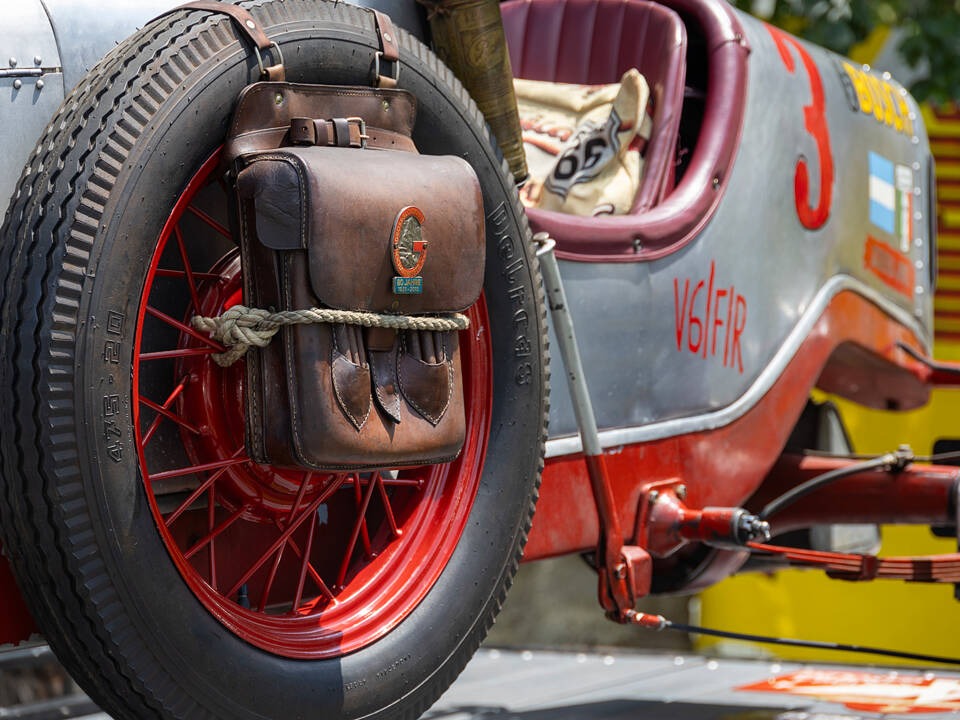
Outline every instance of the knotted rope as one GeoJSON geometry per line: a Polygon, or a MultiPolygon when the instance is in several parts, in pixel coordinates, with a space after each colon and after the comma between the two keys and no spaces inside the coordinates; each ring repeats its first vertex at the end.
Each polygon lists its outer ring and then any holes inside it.
{"type": "Polygon", "coordinates": [[[465,315],[457,313],[441,317],[393,315],[322,308],[273,312],[261,309],[235,305],[217,317],[193,316],[192,323],[196,329],[210,334],[211,338],[227,348],[225,352],[211,355],[215,362],[222,367],[230,366],[246,353],[250,346],[266,347],[282,326],[327,323],[411,330],[438,331],[466,330],[469,326],[469,320],[465,315]]]}

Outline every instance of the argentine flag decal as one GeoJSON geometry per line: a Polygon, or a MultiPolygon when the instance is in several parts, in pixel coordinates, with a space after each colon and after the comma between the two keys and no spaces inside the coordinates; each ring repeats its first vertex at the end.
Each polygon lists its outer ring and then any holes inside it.
{"type": "Polygon", "coordinates": [[[875,153],[869,152],[869,218],[871,223],[891,235],[895,234],[896,193],[894,163],[875,153]]]}

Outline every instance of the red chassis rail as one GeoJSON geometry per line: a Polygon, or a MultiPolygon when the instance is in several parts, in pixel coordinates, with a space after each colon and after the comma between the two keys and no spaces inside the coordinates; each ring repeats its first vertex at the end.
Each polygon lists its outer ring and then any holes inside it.
{"type": "MultiPolygon", "coordinates": [[[[537,514],[524,560],[595,550],[610,528],[599,519],[592,493],[597,486],[607,485],[626,545],[656,557],[650,571],[655,575],[670,563],[672,553],[705,539],[701,524],[716,523],[740,506],[758,510],[765,498],[770,499],[812,477],[851,461],[820,458],[778,458],[814,387],[838,394],[870,407],[908,410],[926,404],[933,386],[960,386],[960,367],[927,359],[917,338],[867,300],[851,292],[841,292],[831,302],[775,384],[750,410],[730,424],[712,430],[605,450],[601,462],[586,462],[582,455],[551,458],[546,467],[537,514]],[[605,469],[604,478],[591,477],[598,469],[605,469]]],[[[855,475],[823,489],[771,519],[775,532],[821,524],[850,522],[946,525],[954,523],[957,468],[911,465],[898,474],[880,471],[855,475]]],[[[748,557],[744,547],[741,552],[718,552],[703,570],[680,589],[691,590],[708,585],[737,570],[748,557]]],[[[649,580],[635,583],[637,588],[649,587],[649,580]]],[[[729,547],[731,536],[716,544],[729,547]]]]}
{"type": "MultiPolygon", "coordinates": [[[[807,456],[779,456],[812,390],[815,385],[874,407],[914,408],[926,403],[931,386],[960,386],[960,367],[926,359],[918,339],[862,297],[846,291],[835,297],[777,382],[751,410],[732,423],[709,431],[608,450],[591,462],[599,489],[607,487],[606,510],[617,515],[625,546],[633,547],[632,565],[639,574],[657,573],[657,565],[644,555],[663,557],[709,538],[736,507],[758,509],[765,501],[821,473],[850,464],[849,460],[807,456]],[[656,513],[650,513],[650,498],[655,491],[664,501],[656,513]],[[714,508],[702,523],[699,515],[702,508],[714,508]]],[[[849,476],[790,506],[772,520],[776,532],[822,524],[849,522],[947,525],[955,522],[957,468],[912,464],[900,473],[872,471],[849,476]]],[[[538,508],[524,560],[596,550],[602,534],[587,464],[581,454],[550,459],[545,470],[538,508]]],[[[5,561],[0,555],[0,644],[26,640],[36,630],[5,561]]],[[[719,552],[711,565],[684,589],[691,590],[708,585],[735,571],[745,560],[746,552],[719,552]]],[[[650,577],[630,577],[638,596],[650,587],[650,577]]]]}

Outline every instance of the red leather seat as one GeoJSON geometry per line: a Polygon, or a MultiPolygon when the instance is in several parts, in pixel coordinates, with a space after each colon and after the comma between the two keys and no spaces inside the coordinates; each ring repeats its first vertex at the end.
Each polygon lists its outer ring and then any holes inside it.
{"type": "Polygon", "coordinates": [[[643,74],[651,90],[653,121],[652,135],[645,152],[645,170],[631,214],[642,212],[659,203],[674,186],[674,163],[685,80],[687,39],[686,29],[678,14],[665,6],[646,0],[508,0],[501,7],[514,76],[528,79],[581,84],[600,84],[618,82],[624,72],[635,67],[643,74]]]}

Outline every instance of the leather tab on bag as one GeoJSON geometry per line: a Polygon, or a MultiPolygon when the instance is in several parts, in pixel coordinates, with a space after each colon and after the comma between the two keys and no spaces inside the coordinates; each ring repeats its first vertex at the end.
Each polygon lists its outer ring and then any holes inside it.
{"type": "Polygon", "coordinates": [[[397,335],[397,330],[392,328],[376,327],[366,328],[366,341],[368,349],[376,351],[388,351],[392,349],[396,341],[397,335]]]}
{"type": "Polygon", "coordinates": [[[401,392],[406,400],[418,413],[432,424],[437,425],[445,414],[450,402],[454,380],[452,364],[442,345],[436,353],[437,358],[445,358],[439,362],[430,362],[415,356],[408,351],[407,345],[412,333],[408,333],[404,346],[397,359],[397,375],[401,392]]]}
{"type": "Polygon", "coordinates": [[[333,388],[340,407],[353,425],[359,431],[367,421],[371,405],[370,386],[370,370],[352,362],[338,350],[334,349],[331,367],[333,388]]]}
{"type": "Polygon", "coordinates": [[[397,376],[397,363],[398,343],[394,343],[388,350],[384,351],[369,349],[368,354],[372,376],[375,397],[380,408],[396,423],[401,423],[401,404],[397,376]]]}
{"type": "Polygon", "coordinates": [[[387,14],[377,10],[373,10],[376,29],[382,49],[375,54],[374,77],[374,86],[380,88],[396,88],[399,77],[399,51],[396,32],[392,21],[387,14]],[[381,73],[383,61],[393,65],[395,69],[393,77],[381,73]]]}
{"type": "Polygon", "coordinates": [[[333,326],[332,361],[331,366],[333,389],[341,408],[358,431],[363,427],[369,415],[371,403],[370,390],[370,369],[366,367],[367,355],[360,327],[337,324],[333,326]]]}

